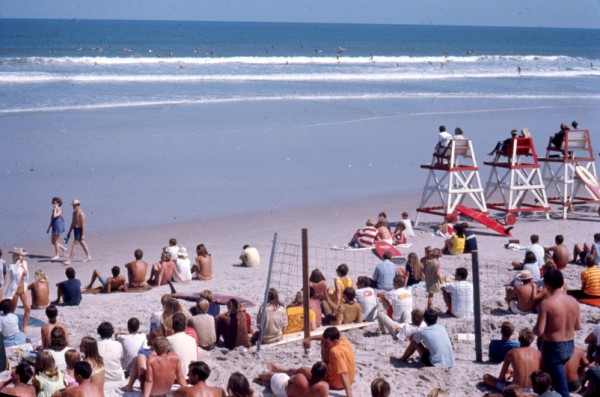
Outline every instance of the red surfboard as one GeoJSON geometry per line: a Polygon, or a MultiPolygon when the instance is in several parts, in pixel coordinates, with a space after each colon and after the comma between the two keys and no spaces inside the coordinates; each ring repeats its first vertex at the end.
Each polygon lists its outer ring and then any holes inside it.
{"type": "Polygon", "coordinates": [[[392,254],[392,258],[401,257],[403,257],[401,253],[396,247],[389,243],[384,241],[376,241],[375,244],[374,253],[381,259],[383,259],[383,255],[388,251],[392,254]]]}
{"type": "Polygon", "coordinates": [[[463,215],[467,216],[477,222],[482,224],[487,227],[505,236],[511,237],[510,231],[512,227],[507,228],[492,218],[481,212],[472,208],[466,207],[462,205],[457,205],[455,208],[457,212],[463,215]]]}

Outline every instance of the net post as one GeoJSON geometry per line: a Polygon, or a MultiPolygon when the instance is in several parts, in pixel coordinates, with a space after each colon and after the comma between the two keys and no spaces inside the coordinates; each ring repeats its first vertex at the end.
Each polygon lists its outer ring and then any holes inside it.
{"type": "Polygon", "coordinates": [[[481,318],[480,286],[479,273],[479,267],[478,252],[474,250],[471,254],[473,280],[474,318],[475,336],[475,340],[476,362],[482,362],[482,341],[481,318]]]}
{"type": "Polygon", "coordinates": [[[310,294],[308,282],[309,280],[309,269],[308,246],[308,231],[305,227],[302,230],[302,275],[303,297],[304,328],[304,337],[306,338],[310,337],[310,309],[309,302],[310,294]]]}
{"type": "Polygon", "coordinates": [[[259,336],[257,342],[256,359],[259,359],[260,355],[260,351],[261,347],[263,334],[266,321],[266,308],[268,301],[268,295],[270,287],[272,271],[277,243],[277,233],[274,234],[271,253],[270,258],[269,267],[262,308],[262,314],[260,321],[259,336]]]}

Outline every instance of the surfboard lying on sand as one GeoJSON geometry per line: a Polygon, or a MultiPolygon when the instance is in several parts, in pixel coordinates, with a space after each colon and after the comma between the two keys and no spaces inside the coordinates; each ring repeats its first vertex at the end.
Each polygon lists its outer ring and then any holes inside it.
{"type": "MultiPolygon", "coordinates": [[[[213,293],[213,297],[212,302],[222,305],[226,305],[230,299],[234,298],[241,304],[245,305],[247,307],[253,307],[257,305],[245,298],[241,297],[228,295],[218,294],[213,293]]],[[[199,293],[176,293],[171,295],[173,298],[180,299],[188,301],[195,302],[201,297],[199,293]]]]}
{"type": "Polygon", "coordinates": [[[457,212],[470,218],[477,222],[482,224],[487,227],[505,236],[511,237],[511,233],[512,227],[506,227],[487,215],[477,210],[461,205],[457,205],[455,208],[457,212]]]}
{"type": "Polygon", "coordinates": [[[596,199],[600,199],[600,183],[596,177],[586,168],[580,165],[575,167],[575,173],[579,178],[592,193],[596,199]]]}
{"type": "Polygon", "coordinates": [[[389,252],[392,254],[392,258],[401,257],[402,255],[400,251],[395,246],[384,241],[376,241],[375,244],[374,250],[376,255],[381,259],[383,259],[383,255],[387,252],[389,252]]]}
{"type": "MultiPolygon", "coordinates": [[[[304,331],[301,331],[293,333],[283,335],[281,340],[273,343],[260,345],[262,348],[273,347],[293,342],[300,341],[304,340],[304,331]]],[[[334,326],[341,332],[361,328],[367,327],[369,325],[376,325],[378,322],[365,322],[361,323],[356,323],[336,325],[334,326]]],[[[323,334],[325,329],[326,329],[330,326],[323,326],[311,332],[311,336],[318,336],[323,334]]]]}

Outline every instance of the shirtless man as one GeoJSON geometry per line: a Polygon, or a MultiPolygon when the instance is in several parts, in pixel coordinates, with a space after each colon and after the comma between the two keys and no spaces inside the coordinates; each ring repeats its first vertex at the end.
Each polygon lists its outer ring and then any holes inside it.
{"type": "Polygon", "coordinates": [[[143,251],[140,249],[136,249],[134,253],[135,261],[130,262],[124,265],[127,270],[129,283],[127,284],[131,288],[136,288],[143,287],[147,286],[146,279],[147,272],[149,264],[146,261],[142,260],[143,256],[143,251]]]}
{"type": "Polygon", "coordinates": [[[41,331],[41,340],[43,349],[48,349],[51,343],[51,334],[52,330],[56,327],[61,327],[65,332],[67,343],[69,342],[68,337],[67,326],[63,323],[57,321],[58,311],[57,307],[54,305],[50,305],[45,311],[46,315],[48,318],[48,323],[42,326],[41,331]]]}
{"type": "Polygon", "coordinates": [[[120,275],[120,268],[117,266],[113,266],[111,270],[112,277],[107,278],[103,277],[98,269],[94,269],[90,283],[86,287],[86,289],[92,289],[94,282],[98,279],[102,285],[102,291],[108,293],[115,291],[121,290],[126,293],[127,287],[126,279],[124,275],[120,275]]]}
{"type": "Polygon", "coordinates": [[[7,380],[0,382],[0,394],[3,396],[33,397],[36,397],[36,391],[34,386],[28,384],[34,373],[33,367],[25,363],[19,364],[11,370],[11,377],[7,380]],[[9,383],[13,383],[14,387],[8,387],[9,383]]]}
{"type": "Polygon", "coordinates": [[[589,362],[584,351],[576,347],[570,360],[565,363],[564,367],[568,385],[569,392],[575,392],[580,389],[581,385],[579,375],[580,372],[585,372],[585,370],[589,364],[589,362]]]}
{"type": "Polygon", "coordinates": [[[541,369],[542,365],[542,357],[539,351],[530,346],[535,337],[532,331],[528,328],[523,328],[519,334],[519,339],[520,347],[507,352],[498,378],[488,374],[483,375],[483,382],[487,385],[501,391],[511,383],[519,386],[523,392],[529,393],[533,392],[530,376],[535,371],[541,369]],[[507,382],[509,367],[512,367],[513,373],[512,382],[507,382]]]}
{"type": "Polygon", "coordinates": [[[147,282],[148,284],[156,286],[160,286],[168,284],[172,279],[173,277],[177,278],[180,282],[184,284],[188,284],[188,282],[184,281],[179,274],[176,268],[176,264],[171,260],[171,256],[169,252],[166,251],[162,253],[160,262],[153,264],[149,280],[147,282]]]}
{"type": "Polygon", "coordinates": [[[175,391],[174,397],[226,397],[225,391],[222,388],[209,386],[206,383],[211,371],[208,365],[202,361],[194,361],[189,364],[188,375],[188,381],[192,386],[175,391]]]}
{"type": "Polygon", "coordinates": [[[585,263],[586,256],[590,256],[594,258],[594,264],[600,264],[600,233],[595,233],[593,237],[594,242],[590,245],[591,244],[585,243],[582,248],[581,245],[577,244],[574,246],[573,255],[573,263],[585,263]]]}
{"type": "Polygon", "coordinates": [[[565,268],[569,262],[569,258],[570,254],[568,249],[564,243],[564,235],[555,235],[555,245],[551,247],[544,247],[545,252],[551,252],[553,257],[554,262],[559,270],[565,268]]]}
{"type": "Polygon", "coordinates": [[[86,218],[85,213],[81,209],[79,200],[76,199],[71,202],[74,210],[73,212],[71,225],[67,234],[65,242],[68,241],[72,231],[74,234],[74,239],[69,259],[64,262],[64,266],[69,266],[73,259],[78,245],[81,244],[82,247],[86,255],[84,262],[88,262],[92,260],[89,249],[85,240],[85,234],[86,218]]]}
{"type": "Polygon", "coordinates": [[[143,393],[143,397],[156,396],[160,396],[169,393],[175,381],[184,389],[187,385],[186,381],[182,373],[179,358],[175,353],[169,351],[169,341],[164,337],[158,337],[153,340],[154,352],[149,355],[147,359],[147,367],[145,379],[142,386],[143,393]]]}
{"type": "Polygon", "coordinates": [[[79,386],[68,388],[63,391],[53,396],[62,397],[104,397],[104,391],[101,385],[91,382],[90,378],[92,373],[91,365],[85,361],[81,361],[74,364],[74,377],[79,386]]]}
{"type": "Polygon", "coordinates": [[[324,362],[320,361],[313,365],[311,369],[304,367],[294,370],[286,370],[270,362],[266,362],[270,372],[261,374],[253,380],[254,382],[270,388],[276,397],[329,397],[329,386],[325,380],[327,373],[327,366],[324,362]]]}
{"type": "Polygon", "coordinates": [[[544,274],[544,285],[550,295],[539,303],[537,322],[533,330],[534,334],[543,337],[544,342],[542,352],[544,363],[544,368],[552,377],[554,390],[564,397],[570,397],[564,368],[564,364],[571,358],[574,350],[574,331],[582,329],[579,304],[574,298],[566,294],[562,288],[564,283],[563,274],[558,270],[550,270],[544,274]]]}
{"type": "Polygon", "coordinates": [[[524,284],[513,287],[506,287],[506,296],[505,300],[507,301],[511,312],[517,314],[526,314],[533,311],[537,303],[538,288],[536,284],[532,282],[533,276],[531,272],[527,270],[524,270],[517,275],[516,279],[523,282],[524,284]]]}

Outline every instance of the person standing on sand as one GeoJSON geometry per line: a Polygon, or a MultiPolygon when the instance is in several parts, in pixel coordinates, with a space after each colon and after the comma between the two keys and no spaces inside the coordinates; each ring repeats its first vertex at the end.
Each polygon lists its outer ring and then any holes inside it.
{"type": "Polygon", "coordinates": [[[84,262],[88,262],[92,260],[89,249],[85,240],[86,216],[80,206],[80,201],[76,199],[72,201],[73,210],[72,220],[71,225],[67,234],[65,242],[68,241],[72,231],[74,234],[74,239],[69,259],[64,262],[64,266],[69,266],[72,262],[78,245],[81,244],[82,247],[86,255],[84,262]]]}
{"type": "Polygon", "coordinates": [[[544,284],[550,295],[539,303],[537,323],[533,329],[534,334],[543,337],[544,342],[542,352],[544,368],[552,377],[554,389],[564,397],[569,397],[568,385],[564,368],[564,364],[570,359],[574,350],[574,339],[575,331],[582,329],[579,304],[573,297],[567,295],[563,290],[564,279],[562,273],[558,270],[549,270],[544,275],[544,284]]]}
{"type": "Polygon", "coordinates": [[[65,232],[65,225],[61,207],[62,205],[62,201],[59,197],[55,197],[52,199],[53,211],[51,217],[50,223],[47,229],[47,234],[52,230],[51,239],[51,243],[55,249],[55,255],[49,259],[54,260],[59,259],[59,249],[63,250],[62,255],[66,254],[67,250],[67,247],[60,244],[60,235],[65,232]]]}
{"type": "Polygon", "coordinates": [[[13,264],[8,269],[9,280],[4,291],[4,299],[12,299],[13,308],[16,308],[19,298],[23,304],[24,312],[22,331],[25,332],[30,317],[31,307],[27,292],[29,276],[27,262],[23,259],[27,253],[22,247],[15,247],[10,252],[12,255],[13,264]]]}
{"type": "Polygon", "coordinates": [[[147,287],[146,278],[148,268],[148,264],[146,261],[142,260],[143,256],[143,251],[140,249],[136,249],[134,253],[135,261],[130,262],[124,265],[128,273],[128,286],[132,288],[147,287]]]}

